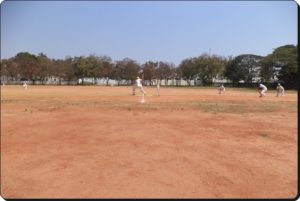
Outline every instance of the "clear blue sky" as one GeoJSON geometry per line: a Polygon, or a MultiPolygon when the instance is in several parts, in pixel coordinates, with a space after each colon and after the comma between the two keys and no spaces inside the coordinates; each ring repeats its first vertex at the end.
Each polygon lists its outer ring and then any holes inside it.
{"type": "Polygon", "coordinates": [[[125,2],[115,1],[111,2],[105,1],[53,1],[3,1],[1,5],[1,59],[15,56],[18,52],[25,51],[35,54],[42,52],[51,58],[59,58],[63,59],[67,56],[87,56],[91,54],[110,56],[115,61],[128,57],[137,61],[141,64],[149,60],[172,62],[178,65],[183,59],[200,55],[205,52],[225,56],[235,56],[246,53],[264,56],[271,53],[275,47],[287,44],[297,44],[297,3],[293,1],[216,1],[212,2],[206,1],[133,1],[125,2]]]}

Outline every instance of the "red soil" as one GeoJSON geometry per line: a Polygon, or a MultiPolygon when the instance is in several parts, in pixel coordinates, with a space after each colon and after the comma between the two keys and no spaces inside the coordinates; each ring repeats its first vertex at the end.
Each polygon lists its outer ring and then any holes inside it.
{"type": "Polygon", "coordinates": [[[31,86],[26,91],[20,86],[3,86],[1,91],[1,195],[5,198],[294,198],[297,192],[297,92],[288,93],[283,97],[275,97],[275,92],[267,91],[267,97],[259,98],[255,91],[227,89],[225,94],[219,95],[216,89],[161,88],[160,97],[156,96],[155,88],[144,87],[148,94],[144,99],[146,103],[141,103],[141,95],[131,96],[131,87],[31,86]],[[231,104],[235,104],[232,111],[227,108],[231,104]],[[221,110],[210,110],[214,105],[221,110]],[[269,110],[264,110],[264,106],[270,106],[269,110]]]}

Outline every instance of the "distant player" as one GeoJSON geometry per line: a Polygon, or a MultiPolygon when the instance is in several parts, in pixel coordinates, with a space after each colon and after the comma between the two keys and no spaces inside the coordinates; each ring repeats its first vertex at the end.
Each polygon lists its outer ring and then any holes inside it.
{"type": "Polygon", "coordinates": [[[259,84],[257,90],[259,92],[260,96],[258,97],[261,97],[266,96],[265,92],[267,91],[267,87],[265,85],[261,84],[259,84]]]}
{"type": "Polygon", "coordinates": [[[137,77],[135,85],[133,87],[133,95],[135,95],[135,89],[138,88],[139,88],[143,95],[144,96],[146,94],[143,88],[142,83],[142,79],[141,79],[138,77],[137,77]]]}
{"type": "Polygon", "coordinates": [[[277,94],[276,96],[279,97],[280,96],[284,96],[284,88],[279,82],[276,88],[277,94]]]}
{"type": "Polygon", "coordinates": [[[26,91],[27,89],[27,84],[24,80],[23,85],[23,87],[26,91]]]}
{"type": "Polygon", "coordinates": [[[160,90],[160,84],[158,80],[157,81],[157,86],[156,84],[157,90],[157,95],[160,96],[160,92],[159,94],[160,90]]]}
{"type": "Polygon", "coordinates": [[[219,94],[225,93],[225,88],[223,84],[221,84],[218,90],[219,90],[219,94]]]}

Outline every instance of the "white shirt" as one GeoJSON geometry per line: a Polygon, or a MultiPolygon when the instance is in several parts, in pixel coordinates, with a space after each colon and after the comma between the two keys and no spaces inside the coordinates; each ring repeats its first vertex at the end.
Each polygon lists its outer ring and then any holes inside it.
{"type": "Polygon", "coordinates": [[[140,87],[142,86],[141,81],[141,79],[139,77],[136,81],[137,86],[140,87]]]}
{"type": "Polygon", "coordinates": [[[268,89],[267,88],[265,85],[261,84],[258,86],[264,90],[268,89]]]}
{"type": "Polygon", "coordinates": [[[283,91],[285,89],[280,85],[278,85],[277,88],[278,91],[283,91]]]}

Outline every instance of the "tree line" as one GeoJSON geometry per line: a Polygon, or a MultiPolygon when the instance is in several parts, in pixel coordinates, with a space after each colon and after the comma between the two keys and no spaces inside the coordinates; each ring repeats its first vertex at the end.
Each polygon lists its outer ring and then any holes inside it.
{"type": "Polygon", "coordinates": [[[217,55],[212,55],[205,53],[199,56],[184,59],[177,67],[172,63],[161,61],[147,61],[143,65],[132,59],[128,58],[114,62],[109,56],[100,56],[94,55],[74,57],[67,57],[64,59],[53,59],[49,58],[43,53],[36,55],[25,52],[20,52],[10,59],[1,59],[1,78],[5,77],[8,80],[30,80],[34,83],[37,81],[44,83],[48,76],[55,76],[59,78],[59,83],[63,80],[69,82],[87,77],[94,78],[105,78],[107,86],[110,80],[116,80],[119,84],[125,80],[128,85],[132,84],[138,74],[142,76],[146,84],[153,85],[155,80],[176,80],[176,85],[179,85],[179,80],[184,79],[190,86],[192,80],[200,80],[202,85],[212,85],[215,79],[225,79],[234,84],[242,81],[246,83],[255,83],[262,82],[266,83],[275,82],[280,82],[292,88],[297,88],[298,62],[298,55],[297,46],[293,45],[285,45],[274,49],[272,53],[266,56],[262,56],[249,54],[244,54],[233,57],[225,57],[217,55]]]}

